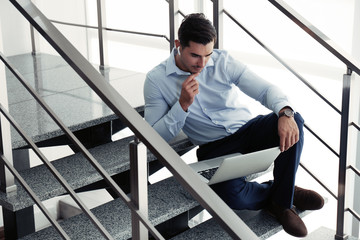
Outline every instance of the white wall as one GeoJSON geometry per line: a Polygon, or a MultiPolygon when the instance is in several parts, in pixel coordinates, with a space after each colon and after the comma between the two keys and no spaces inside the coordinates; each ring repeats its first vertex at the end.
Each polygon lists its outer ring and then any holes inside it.
{"type": "MultiPolygon", "coordinates": [[[[86,14],[85,10],[87,1],[83,0],[71,1],[73,0],[64,0],[60,1],[56,0],[38,0],[34,1],[36,5],[48,19],[62,22],[66,22],[78,24],[86,24],[86,14]]],[[[69,41],[87,58],[88,56],[87,34],[87,30],[81,27],[68,26],[60,24],[54,24],[69,41]]],[[[38,51],[44,53],[57,54],[53,48],[40,36],[38,38],[39,42],[38,44],[39,48],[38,51]]],[[[90,2],[96,2],[95,0],[90,2]]]]}
{"type": "Polygon", "coordinates": [[[11,1],[0,1],[0,14],[1,26],[3,38],[3,53],[7,56],[22,54],[31,52],[30,30],[30,26],[26,19],[22,16],[10,2],[11,1]]]}
{"type": "MultiPolygon", "coordinates": [[[[7,56],[17,55],[32,52],[30,30],[30,26],[28,22],[9,1],[0,1],[0,17],[2,30],[4,53],[7,56]]],[[[58,1],[50,0],[46,1],[40,0],[32,0],[35,4],[49,19],[82,24],[86,24],[85,1],[74,1],[68,0],[58,1]]],[[[60,30],[77,48],[83,55],[87,57],[88,51],[86,30],[82,28],[63,26],[64,25],[55,24],[60,30]]],[[[36,38],[39,42],[36,42],[36,51],[46,53],[56,54],[52,47],[35,30],[36,38]]]]}

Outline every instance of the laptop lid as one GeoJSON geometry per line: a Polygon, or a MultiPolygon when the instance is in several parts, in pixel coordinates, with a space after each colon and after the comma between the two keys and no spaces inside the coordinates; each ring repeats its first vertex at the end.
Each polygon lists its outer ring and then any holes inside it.
{"type": "Polygon", "coordinates": [[[274,161],[280,153],[279,147],[272,148],[259,151],[246,154],[241,154],[239,153],[227,155],[215,158],[194,163],[189,165],[197,172],[199,172],[204,170],[213,168],[217,168],[216,172],[209,180],[200,175],[203,181],[207,182],[209,185],[241,177],[247,176],[251,174],[260,172],[264,171],[269,168],[274,161]]]}

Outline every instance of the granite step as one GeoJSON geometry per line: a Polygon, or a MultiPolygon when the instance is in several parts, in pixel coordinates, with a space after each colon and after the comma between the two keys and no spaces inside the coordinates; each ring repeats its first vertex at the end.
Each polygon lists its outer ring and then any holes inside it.
{"type": "MultiPolygon", "coordinates": [[[[75,154],[53,161],[52,164],[68,182],[73,189],[78,189],[103,179],[100,175],[90,163],[85,158],[82,153],[75,153],[75,154]]],[[[132,136],[125,138],[89,149],[89,151],[110,176],[127,171],[128,171],[130,166],[129,159],[129,143],[135,138],[132,136]]],[[[21,175],[37,195],[42,201],[65,193],[67,192],[44,165],[40,165],[20,172],[21,175]]],[[[34,203],[25,190],[17,181],[16,183],[18,188],[16,194],[7,194],[0,191],[0,205],[12,211],[17,211],[33,205],[34,203]]],[[[192,144],[185,138],[174,140],[171,145],[175,151],[181,152],[188,148],[192,148],[192,144]]],[[[148,162],[156,160],[155,156],[148,152],[148,162]]]]}
{"type": "MultiPolygon", "coordinates": [[[[279,222],[265,210],[251,211],[253,210],[234,210],[235,212],[247,225],[260,239],[266,239],[275,234],[283,229],[279,222]]],[[[195,239],[201,240],[199,239],[209,240],[213,239],[230,240],[232,239],[222,228],[214,219],[210,218],[210,219],[193,227],[190,229],[170,239],[172,240],[195,239]]],[[[303,217],[312,211],[302,211],[296,210],[300,217],[303,217]]]]}
{"type": "MultiPolygon", "coordinates": [[[[155,226],[164,222],[192,209],[196,208],[199,204],[194,200],[190,194],[186,192],[174,178],[168,178],[149,186],[149,199],[149,219],[155,226]]],[[[116,199],[91,210],[94,214],[114,238],[115,239],[127,239],[131,238],[131,215],[130,211],[122,200],[116,199]]],[[[103,239],[102,236],[90,221],[84,214],[80,214],[60,222],[60,224],[69,235],[71,239],[103,239]]],[[[42,230],[21,238],[27,240],[32,239],[61,239],[61,237],[52,226],[42,230]]]]}
{"type": "MultiPolygon", "coordinates": [[[[70,130],[74,132],[107,123],[120,118],[104,103],[72,68],[69,64],[64,61],[60,56],[42,53],[38,53],[35,55],[29,53],[21,55],[9,57],[9,60],[13,65],[22,75],[27,83],[33,87],[48,105],[70,130]]],[[[35,143],[51,141],[54,138],[64,136],[63,132],[29,93],[9,70],[6,70],[6,75],[9,106],[9,112],[19,125],[26,129],[26,133],[35,143]]],[[[143,96],[143,85],[145,78],[145,74],[124,69],[114,68],[108,67],[105,71],[101,71],[105,78],[126,100],[134,109],[141,113],[143,112],[144,101],[143,96]]],[[[11,132],[12,149],[27,147],[27,143],[23,139],[12,127],[11,132]]],[[[100,67],[93,65],[97,69],[100,67]]]]}

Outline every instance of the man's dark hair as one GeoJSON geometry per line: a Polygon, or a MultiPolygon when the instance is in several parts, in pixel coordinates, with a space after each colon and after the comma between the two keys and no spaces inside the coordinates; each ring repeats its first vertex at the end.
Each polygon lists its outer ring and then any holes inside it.
{"type": "Polygon", "coordinates": [[[193,13],[195,14],[190,14],[185,17],[182,22],[178,30],[178,36],[180,43],[182,47],[189,47],[189,41],[191,41],[205,45],[212,41],[216,42],[217,35],[215,27],[212,24],[208,19],[206,19],[205,15],[201,13],[193,13]]]}

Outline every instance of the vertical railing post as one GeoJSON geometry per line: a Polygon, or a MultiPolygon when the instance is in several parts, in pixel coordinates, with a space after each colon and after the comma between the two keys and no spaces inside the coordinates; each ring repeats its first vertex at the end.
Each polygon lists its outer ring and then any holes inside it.
{"type": "Polygon", "coordinates": [[[223,0],[213,0],[213,24],[217,32],[217,41],[215,44],[214,48],[221,49],[223,48],[223,0]]]}
{"type": "MultiPolygon", "coordinates": [[[[130,144],[130,172],[131,198],[134,203],[142,214],[147,217],[148,215],[148,181],[147,158],[147,153],[146,146],[142,143],[136,138],[130,144]]],[[[148,239],[148,231],[146,227],[140,222],[136,214],[132,214],[132,239],[148,239]]]]}
{"type": "Polygon", "coordinates": [[[30,29],[31,43],[32,49],[31,53],[32,55],[36,55],[37,51],[36,43],[35,38],[35,31],[32,25],[30,25],[30,29]]]}
{"type": "Polygon", "coordinates": [[[30,24],[30,33],[31,45],[32,49],[31,53],[32,55],[36,55],[36,54],[38,50],[38,42],[37,40],[39,39],[36,39],[35,31],[34,27],[30,24]]]}
{"type": "Polygon", "coordinates": [[[98,27],[98,31],[99,49],[99,53],[100,67],[99,65],[100,70],[105,70],[105,69],[107,65],[107,49],[106,32],[104,31],[105,17],[106,16],[105,11],[105,1],[99,0],[97,0],[97,9],[98,27]]]}
{"type": "Polygon", "coordinates": [[[347,237],[344,231],[345,223],[344,219],[345,211],[345,204],[346,182],[347,156],[348,140],[349,117],[350,105],[350,94],[351,76],[352,72],[349,68],[347,74],[343,74],[343,83],[342,104],[341,123],[340,146],[339,168],[338,185],[338,194],[337,217],[337,226],[335,239],[346,239],[347,237]]]}
{"type": "Polygon", "coordinates": [[[178,0],[169,0],[169,25],[170,43],[170,52],[171,52],[175,45],[176,33],[176,28],[178,25],[178,23],[176,15],[178,12],[178,0]]]}

